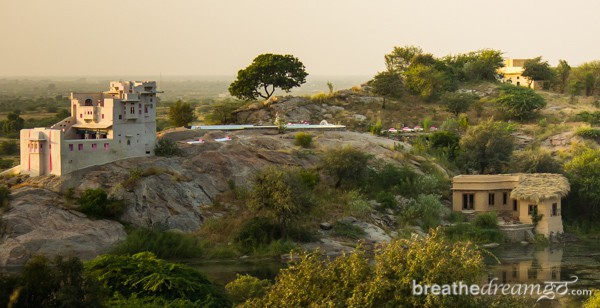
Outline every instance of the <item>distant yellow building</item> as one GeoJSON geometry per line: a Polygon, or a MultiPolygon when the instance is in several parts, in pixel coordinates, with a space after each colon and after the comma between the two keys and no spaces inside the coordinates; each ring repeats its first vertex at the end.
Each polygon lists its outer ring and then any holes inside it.
{"type": "Polygon", "coordinates": [[[512,217],[523,224],[533,224],[532,215],[542,215],[535,229],[537,233],[542,234],[548,237],[563,233],[563,228],[561,216],[561,200],[570,190],[569,182],[564,176],[557,174],[537,173],[539,174],[510,174],[488,175],[463,175],[455,176],[452,181],[453,201],[453,210],[467,213],[495,211],[502,216],[506,215],[512,217]]]}
{"type": "Polygon", "coordinates": [[[504,67],[499,68],[498,72],[501,76],[501,81],[505,83],[509,83],[518,86],[529,87],[538,90],[543,88],[543,81],[535,81],[521,75],[524,71],[524,64],[528,59],[505,59],[504,63],[504,67]]]}

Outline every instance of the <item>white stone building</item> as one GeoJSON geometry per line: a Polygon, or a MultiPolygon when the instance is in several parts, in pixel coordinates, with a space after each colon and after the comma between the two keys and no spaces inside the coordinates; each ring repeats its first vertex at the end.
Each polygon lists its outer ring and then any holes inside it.
{"type": "Polygon", "coordinates": [[[125,82],[111,82],[109,91],[97,93],[71,93],[71,116],[48,128],[23,129],[20,133],[20,173],[35,176],[52,174],[60,176],[84,168],[132,157],[153,156],[156,139],[156,118],[157,90],[155,81],[129,81],[125,82]]]}

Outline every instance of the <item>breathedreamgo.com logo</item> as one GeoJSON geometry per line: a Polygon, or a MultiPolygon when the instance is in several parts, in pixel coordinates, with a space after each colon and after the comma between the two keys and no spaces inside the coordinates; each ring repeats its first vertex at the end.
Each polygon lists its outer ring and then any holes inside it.
{"type": "Polygon", "coordinates": [[[460,295],[487,296],[501,295],[524,296],[537,297],[537,301],[544,299],[552,300],[559,296],[571,295],[580,296],[590,296],[593,290],[569,289],[569,286],[577,282],[579,277],[572,275],[569,281],[545,281],[541,283],[520,283],[506,284],[502,283],[498,284],[498,278],[493,278],[486,284],[482,286],[475,284],[466,284],[461,281],[450,284],[426,284],[422,285],[412,280],[412,296],[437,295],[443,296],[446,295],[460,295]]]}

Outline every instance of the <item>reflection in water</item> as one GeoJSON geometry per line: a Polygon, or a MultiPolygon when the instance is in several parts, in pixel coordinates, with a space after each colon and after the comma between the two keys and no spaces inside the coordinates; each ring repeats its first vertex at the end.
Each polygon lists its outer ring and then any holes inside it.
{"type": "MultiPolygon", "coordinates": [[[[483,282],[486,283],[497,277],[497,283],[542,283],[545,281],[561,281],[561,263],[563,256],[563,247],[546,247],[542,249],[536,249],[530,245],[526,246],[513,246],[503,247],[493,251],[500,263],[488,267],[487,276],[483,282]]],[[[488,258],[488,262],[492,258],[488,258]]]]}

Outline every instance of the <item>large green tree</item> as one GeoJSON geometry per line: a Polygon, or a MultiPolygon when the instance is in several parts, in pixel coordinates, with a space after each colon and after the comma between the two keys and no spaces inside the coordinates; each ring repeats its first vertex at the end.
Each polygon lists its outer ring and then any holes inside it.
{"type": "Polygon", "coordinates": [[[400,74],[404,72],[410,65],[414,57],[423,53],[423,51],[420,47],[416,46],[404,46],[400,47],[394,47],[393,51],[389,54],[385,54],[385,63],[388,71],[393,72],[400,74]]]}
{"type": "Polygon", "coordinates": [[[467,130],[465,135],[460,141],[460,161],[464,168],[468,172],[476,172],[480,174],[487,174],[503,172],[511,158],[514,147],[514,140],[512,136],[512,127],[505,122],[495,121],[490,119],[476,126],[470,126],[467,130]]]}
{"type": "Polygon", "coordinates": [[[292,88],[297,87],[306,82],[306,76],[308,75],[302,62],[292,55],[266,54],[261,54],[254,59],[251,65],[239,71],[236,79],[229,87],[229,91],[231,95],[237,98],[247,100],[253,100],[259,97],[267,99],[273,94],[276,88],[289,92],[292,88]]]}
{"type": "Polygon", "coordinates": [[[447,110],[457,116],[461,113],[467,112],[472,103],[479,97],[471,93],[453,92],[446,92],[441,98],[442,103],[445,104],[447,110]]]}
{"type": "Polygon", "coordinates": [[[20,117],[20,111],[18,110],[13,112],[8,113],[6,121],[4,122],[3,129],[3,133],[11,135],[18,134],[20,130],[24,128],[25,124],[25,123],[24,119],[20,117]]]}
{"type": "Polygon", "coordinates": [[[567,215],[569,219],[580,219],[595,220],[600,218],[600,190],[597,188],[600,187],[600,150],[588,148],[578,150],[571,161],[565,164],[565,171],[571,185],[571,192],[567,200],[568,205],[566,208],[567,215]]]}
{"type": "Polygon", "coordinates": [[[524,70],[522,74],[525,77],[529,78],[529,86],[534,81],[553,81],[555,78],[555,73],[552,69],[547,61],[543,61],[541,56],[525,61],[523,68],[524,70]]]}
{"type": "Polygon", "coordinates": [[[188,126],[191,122],[195,120],[195,112],[193,107],[189,103],[185,103],[181,101],[177,101],[173,106],[169,107],[168,117],[171,123],[176,126],[188,126]]]}
{"type": "Polygon", "coordinates": [[[571,71],[571,67],[566,60],[565,60],[560,59],[559,62],[558,66],[556,67],[555,71],[557,78],[557,84],[556,84],[558,92],[563,93],[564,93],[566,88],[568,84],[568,79],[571,71]]]}
{"type": "Polygon", "coordinates": [[[546,106],[546,102],[544,98],[538,94],[533,90],[529,88],[510,85],[507,84],[500,87],[500,93],[496,101],[500,109],[508,118],[523,119],[530,118],[539,110],[546,106]]]}
{"type": "Polygon", "coordinates": [[[450,78],[445,72],[437,69],[433,66],[420,64],[412,65],[404,72],[405,84],[406,88],[413,94],[419,96],[427,101],[434,101],[440,97],[442,93],[451,89],[452,85],[450,78]]]}
{"type": "Polygon", "coordinates": [[[377,74],[369,83],[373,88],[373,92],[384,97],[401,98],[403,93],[403,84],[401,75],[392,71],[385,71],[377,74]]]}

